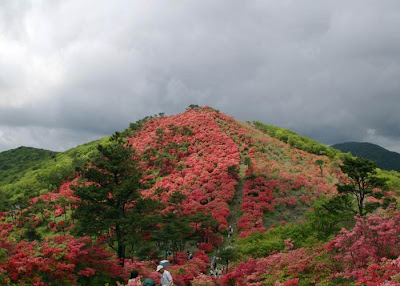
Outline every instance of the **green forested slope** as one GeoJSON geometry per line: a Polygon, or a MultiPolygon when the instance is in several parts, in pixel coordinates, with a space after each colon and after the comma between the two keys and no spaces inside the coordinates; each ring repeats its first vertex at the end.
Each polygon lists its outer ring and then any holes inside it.
{"type": "Polygon", "coordinates": [[[50,151],[40,150],[44,152],[35,151],[30,148],[24,147],[4,152],[0,154],[3,161],[6,166],[11,166],[6,170],[0,171],[0,208],[5,208],[1,201],[5,200],[9,203],[13,203],[17,202],[21,204],[29,198],[48,192],[50,190],[55,190],[59,185],[79,168],[84,166],[90,157],[96,150],[97,144],[108,142],[109,136],[101,139],[84,144],[63,152],[58,153],[50,151]]]}
{"type": "Polygon", "coordinates": [[[39,169],[45,165],[47,161],[51,160],[56,157],[57,153],[52,151],[30,147],[21,146],[15,149],[10,150],[6,151],[0,153],[0,186],[13,183],[21,179],[26,172],[39,169]]]}
{"type": "Polygon", "coordinates": [[[370,160],[375,161],[378,167],[382,169],[389,170],[393,170],[400,171],[400,154],[395,152],[390,151],[378,145],[366,142],[347,142],[333,145],[332,147],[339,150],[343,152],[350,152],[354,156],[363,157],[370,160]]]}

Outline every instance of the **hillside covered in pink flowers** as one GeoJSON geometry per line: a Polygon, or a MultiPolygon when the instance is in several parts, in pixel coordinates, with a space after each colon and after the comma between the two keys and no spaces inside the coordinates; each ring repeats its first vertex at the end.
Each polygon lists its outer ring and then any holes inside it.
{"type": "Polygon", "coordinates": [[[170,260],[170,266],[166,266],[178,285],[400,285],[400,215],[395,184],[389,182],[385,187],[368,189],[363,202],[365,213],[357,214],[357,202],[352,195],[340,193],[337,185],[351,183],[351,178],[340,168],[348,155],[278,128],[271,133],[272,128],[257,122],[244,123],[209,107],[192,106],[179,115],[150,117],[132,124],[114,139],[105,138],[98,143],[104,148],[96,149],[97,144],[66,152],[41,169],[28,173],[23,178],[27,183],[16,182],[12,185],[7,185],[1,194],[0,231],[0,285],[9,285],[126,285],[131,271],[137,270],[142,278],[150,277],[159,283],[160,275],[155,269],[161,260],[170,260]],[[113,145],[131,150],[119,159],[113,145]],[[122,165],[116,166],[111,155],[122,165]],[[105,150],[113,150],[108,157],[105,150]]]}

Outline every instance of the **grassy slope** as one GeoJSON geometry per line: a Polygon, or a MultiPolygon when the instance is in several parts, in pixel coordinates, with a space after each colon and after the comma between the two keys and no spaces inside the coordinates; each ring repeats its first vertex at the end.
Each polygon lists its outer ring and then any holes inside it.
{"type": "Polygon", "coordinates": [[[302,136],[292,131],[287,129],[281,128],[271,125],[264,124],[255,120],[253,123],[255,127],[274,138],[284,142],[296,148],[313,154],[320,155],[325,155],[331,158],[335,157],[339,152],[336,150],[316,141],[304,136],[302,136]]]}
{"type": "Polygon", "coordinates": [[[56,157],[57,153],[52,151],[47,150],[21,146],[15,149],[10,150],[6,151],[0,153],[0,186],[14,183],[21,179],[27,172],[39,169],[46,165],[46,163],[56,157]]]}
{"type": "Polygon", "coordinates": [[[97,145],[100,143],[106,143],[110,137],[104,137],[104,138],[81,145],[66,151],[56,154],[40,161],[40,168],[31,167],[19,173],[14,173],[14,176],[18,177],[18,179],[11,183],[0,185],[1,189],[6,193],[11,196],[12,200],[17,200],[25,198],[30,198],[57,188],[61,184],[63,180],[67,178],[75,172],[76,168],[82,167],[96,150],[97,145]]]}

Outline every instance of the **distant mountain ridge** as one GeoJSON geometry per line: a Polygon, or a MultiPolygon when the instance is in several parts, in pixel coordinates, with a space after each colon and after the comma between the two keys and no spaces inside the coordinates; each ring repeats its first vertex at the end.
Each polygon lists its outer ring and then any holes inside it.
{"type": "Polygon", "coordinates": [[[11,150],[0,152],[0,185],[14,182],[20,179],[27,171],[32,170],[38,169],[42,167],[44,162],[53,158],[56,156],[57,152],[41,149],[30,147],[22,146],[11,150]]]}
{"type": "Polygon", "coordinates": [[[382,169],[389,170],[393,170],[400,171],[400,154],[386,149],[378,145],[366,142],[346,142],[337,144],[330,146],[343,152],[350,152],[352,155],[365,158],[376,162],[378,167],[382,169]]]}

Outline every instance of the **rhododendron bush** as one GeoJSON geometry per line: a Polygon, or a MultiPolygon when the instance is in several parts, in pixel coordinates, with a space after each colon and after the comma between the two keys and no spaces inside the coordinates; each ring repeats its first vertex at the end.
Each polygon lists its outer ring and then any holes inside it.
{"type": "Polygon", "coordinates": [[[244,214],[239,221],[239,231],[241,232],[241,236],[243,237],[252,232],[257,231],[265,231],[262,220],[264,211],[268,210],[272,211],[273,209],[272,203],[273,197],[273,192],[274,184],[271,182],[267,182],[263,177],[259,177],[259,178],[247,180],[243,191],[243,199],[241,209],[244,214]]]}
{"type": "Polygon", "coordinates": [[[340,233],[332,242],[328,244],[327,248],[333,252],[335,261],[342,267],[342,271],[335,276],[352,277],[359,283],[365,283],[368,285],[376,285],[387,280],[395,279],[398,282],[400,267],[399,261],[400,251],[400,212],[396,210],[392,213],[369,215],[364,219],[358,216],[356,226],[350,231],[343,229],[340,233]]]}
{"type": "Polygon", "coordinates": [[[70,215],[79,199],[74,194],[70,187],[77,182],[78,178],[71,181],[67,181],[62,183],[58,190],[35,197],[30,200],[30,205],[25,209],[21,211],[20,217],[18,222],[21,226],[28,223],[32,223],[35,228],[43,224],[47,224],[46,230],[50,230],[54,232],[64,232],[73,228],[73,224],[70,219],[70,215]]]}
{"type": "Polygon", "coordinates": [[[238,285],[296,285],[301,282],[299,285],[333,285],[352,285],[353,281],[358,285],[400,285],[400,211],[395,211],[381,214],[368,215],[365,219],[358,217],[356,225],[350,231],[343,229],[341,233],[323,247],[291,249],[293,245],[291,241],[285,241],[287,247],[285,251],[257,259],[250,259],[245,262],[241,262],[229,273],[223,276],[220,281],[222,285],[229,285],[229,281],[235,280],[238,285]],[[294,284],[284,284],[289,282],[294,284]]]}
{"type": "Polygon", "coordinates": [[[200,274],[199,276],[195,277],[192,281],[191,285],[196,286],[212,286],[217,285],[215,280],[217,279],[211,277],[204,274],[200,274]]]}
{"type": "MultiPolygon", "coordinates": [[[[99,242],[92,242],[89,237],[84,237],[76,239],[70,236],[56,236],[40,242],[28,242],[22,241],[18,243],[8,242],[2,249],[4,256],[1,261],[0,268],[4,272],[0,276],[2,284],[13,283],[23,284],[46,285],[78,285],[78,280],[86,280],[95,275],[113,278],[119,277],[124,272],[118,265],[114,255],[104,249],[104,246],[99,242]]],[[[2,247],[6,243],[3,237],[2,242],[2,247]]]]}
{"type": "Polygon", "coordinates": [[[325,265],[321,265],[315,262],[317,256],[321,256],[320,252],[304,248],[301,248],[296,250],[285,253],[280,253],[269,256],[265,258],[255,259],[250,259],[246,262],[241,262],[234,268],[232,272],[222,276],[220,280],[221,285],[229,285],[230,281],[236,281],[236,285],[240,286],[251,285],[298,285],[293,283],[298,280],[298,276],[302,276],[302,280],[310,281],[314,280],[303,273],[313,273],[322,271],[325,265]],[[286,282],[289,284],[284,284],[286,282]]]}

